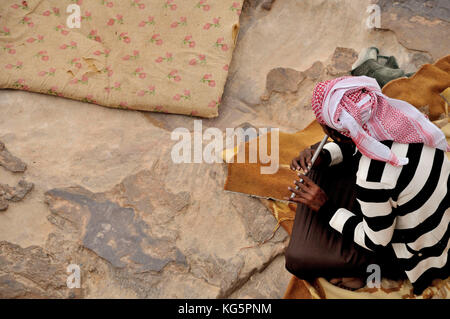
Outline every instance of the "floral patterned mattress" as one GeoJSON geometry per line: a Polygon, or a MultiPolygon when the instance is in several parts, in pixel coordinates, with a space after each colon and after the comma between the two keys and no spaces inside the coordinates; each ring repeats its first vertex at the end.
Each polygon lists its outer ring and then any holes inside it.
{"type": "Polygon", "coordinates": [[[210,118],[217,116],[239,28],[239,18],[243,0],[26,0],[0,0],[0,88],[9,88],[44,93],[111,107],[191,115],[210,118]]]}

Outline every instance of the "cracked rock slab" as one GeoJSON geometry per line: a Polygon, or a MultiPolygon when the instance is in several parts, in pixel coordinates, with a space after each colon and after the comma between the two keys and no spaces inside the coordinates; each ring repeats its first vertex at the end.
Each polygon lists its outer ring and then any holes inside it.
{"type": "Polygon", "coordinates": [[[33,188],[33,183],[26,182],[25,180],[20,180],[16,187],[12,187],[8,185],[4,184],[0,184],[0,211],[3,211],[7,209],[9,205],[9,202],[18,202],[22,200],[33,188]]]}
{"type": "Polygon", "coordinates": [[[9,152],[6,147],[5,144],[0,141],[0,166],[2,166],[9,171],[16,173],[20,172],[24,172],[26,169],[26,164],[16,157],[9,152]]]}
{"type": "Polygon", "coordinates": [[[279,299],[283,298],[286,289],[292,276],[285,268],[285,259],[284,255],[279,256],[269,265],[262,271],[254,274],[242,287],[234,292],[229,298],[236,299],[279,299]]]}
{"type": "MultiPolygon", "coordinates": [[[[109,262],[113,267],[122,268],[126,267],[137,272],[144,272],[148,271],[159,272],[170,263],[186,264],[185,257],[177,248],[175,244],[176,235],[169,232],[161,235],[155,235],[151,225],[146,222],[139,214],[140,209],[145,214],[151,215],[156,211],[149,202],[146,206],[143,190],[137,187],[130,189],[125,186],[119,195],[115,189],[115,196],[133,194],[127,198],[129,205],[122,206],[102,193],[93,193],[81,187],[75,187],[49,190],[46,194],[46,201],[49,205],[52,213],[71,221],[79,227],[81,245],[109,262]]],[[[139,179],[135,175],[133,179],[139,179]]],[[[130,184],[136,186],[135,182],[130,184]]],[[[157,186],[155,190],[157,194],[157,186]]]]}
{"type": "Polygon", "coordinates": [[[448,35],[450,31],[450,2],[447,0],[430,0],[426,1],[418,0],[401,1],[387,0],[378,0],[381,10],[381,28],[385,29],[389,29],[395,32],[400,43],[409,49],[413,49],[430,53],[433,59],[436,60],[448,54],[449,48],[448,35]]]}
{"type": "MultiPolygon", "coordinates": [[[[64,260],[84,260],[83,264],[92,264],[91,269],[99,269],[102,260],[109,269],[102,272],[102,277],[109,277],[108,282],[113,281],[142,298],[209,298],[226,297],[246,282],[252,274],[263,268],[283,252],[287,235],[281,228],[267,244],[257,246],[270,235],[276,223],[268,210],[257,200],[236,194],[222,192],[224,171],[220,165],[191,165],[192,171],[183,166],[175,165],[163,156],[160,162],[150,170],[144,170],[128,177],[108,191],[96,194],[81,187],[60,188],[48,191],[45,196],[51,212],[49,219],[57,228],[46,247],[64,260]],[[184,187],[176,187],[177,191],[170,190],[166,185],[175,183],[184,187]],[[75,247],[78,242],[82,250],[92,252],[80,257],[80,250],[75,247]],[[203,188],[194,187],[198,178],[203,184],[203,188]],[[184,189],[197,190],[189,193],[184,189]]],[[[94,290],[97,284],[86,279],[87,292],[94,290]]]]}
{"type": "Polygon", "coordinates": [[[209,283],[221,288],[221,292],[225,290],[234,282],[238,280],[238,276],[244,266],[244,258],[238,255],[228,260],[223,259],[215,255],[211,255],[200,252],[197,251],[190,259],[191,271],[194,276],[203,279],[209,283]]]}
{"type": "Polygon", "coordinates": [[[40,247],[36,246],[32,246],[25,248],[19,246],[5,241],[0,241],[0,298],[72,298],[81,297],[80,290],[76,289],[69,290],[66,283],[67,278],[66,265],[54,261],[51,256],[40,247]]]}
{"type": "Polygon", "coordinates": [[[266,89],[269,95],[274,91],[283,93],[286,92],[297,92],[299,83],[304,80],[306,76],[301,72],[288,68],[275,68],[270,71],[267,75],[266,84],[266,89]]]}
{"type": "Polygon", "coordinates": [[[338,77],[344,75],[348,75],[352,69],[352,64],[356,61],[358,57],[358,53],[354,50],[350,48],[337,47],[331,59],[331,64],[329,65],[327,70],[330,75],[338,77]]]}
{"type": "MultiPolygon", "coordinates": [[[[258,200],[237,194],[229,194],[222,191],[224,171],[220,165],[192,165],[193,172],[183,166],[175,165],[164,156],[151,170],[144,170],[129,176],[107,192],[95,193],[79,186],[49,190],[46,194],[46,201],[50,209],[49,221],[57,228],[49,237],[47,248],[60,259],[83,264],[85,269],[87,264],[109,282],[115,282],[128,291],[133,291],[139,298],[221,298],[226,297],[246,282],[253,273],[259,271],[281,254],[286,244],[287,233],[281,228],[272,239],[264,245],[257,245],[270,236],[276,222],[267,209],[258,200]],[[200,189],[192,185],[201,175],[204,186],[200,189]],[[166,186],[176,180],[177,187],[175,192],[166,186]],[[199,190],[188,193],[185,189],[199,190]]],[[[85,279],[86,294],[97,289],[97,281],[85,279]]]]}
{"type": "MultiPolygon", "coordinates": [[[[318,61],[304,71],[297,71],[293,69],[279,68],[272,69],[268,74],[266,80],[266,93],[261,98],[261,103],[258,108],[259,114],[269,117],[274,122],[281,123],[285,126],[292,127],[300,129],[310,123],[314,117],[310,104],[312,91],[317,81],[328,79],[332,77],[328,73],[328,69],[322,62],[318,61]]],[[[336,62],[340,69],[343,62],[336,62]]],[[[346,60],[339,57],[334,60],[346,60]]]]}

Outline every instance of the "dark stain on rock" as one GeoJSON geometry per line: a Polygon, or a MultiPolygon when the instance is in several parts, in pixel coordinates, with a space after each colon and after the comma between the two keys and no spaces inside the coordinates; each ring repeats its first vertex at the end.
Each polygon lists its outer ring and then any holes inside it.
{"type": "Polygon", "coordinates": [[[262,4],[261,3],[261,7],[265,10],[271,10],[272,6],[275,1],[276,0],[264,0],[262,4]]]}
{"type": "MultiPolygon", "coordinates": [[[[82,245],[109,262],[115,267],[120,268],[126,267],[135,272],[160,271],[170,263],[186,265],[186,258],[176,246],[175,242],[176,238],[172,234],[154,235],[153,227],[165,227],[157,225],[153,226],[144,221],[141,216],[154,214],[155,206],[152,202],[144,203],[142,197],[154,190],[141,188],[142,184],[128,183],[134,177],[129,177],[116,187],[109,193],[93,193],[81,187],[75,187],[49,190],[46,194],[46,201],[49,205],[52,213],[71,221],[79,228],[82,245]]],[[[147,175],[146,171],[133,175],[136,180],[142,175],[147,175]]],[[[184,205],[174,205],[179,209],[184,205]]]]}

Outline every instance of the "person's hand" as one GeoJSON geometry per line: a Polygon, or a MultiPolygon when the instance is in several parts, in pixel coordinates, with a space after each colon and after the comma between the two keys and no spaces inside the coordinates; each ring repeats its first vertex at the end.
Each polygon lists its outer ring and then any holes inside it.
{"type": "MultiPolygon", "coordinates": [[[[296,170],[302,169],[306,174],[308,171],[308,167],[311,168],[311,160],[315,152],[315,150],[310,148],[308,148],[300,152],[299,156],[295,157],[292,161],[290,166],[291,170],[297,171],[296,170]]],[[[320,164],[321,160],[321,156],[319,156],[316,161],[315,166],[320,164]]]]}
{"type": "Polygon", "coordinates": [[[304,180],[303,184],[298,181],[293,182],[299,187],[299,191],[292,187],[287,187],[291,191],[297,195],[293,198],[284,198],[291,202],[304,204],[310,208],[314,211],[319,211],[322,206],[327,202],[328,198],[324,191],[308,177],[302,174],[299,174],[299,177],[304,180]]]}

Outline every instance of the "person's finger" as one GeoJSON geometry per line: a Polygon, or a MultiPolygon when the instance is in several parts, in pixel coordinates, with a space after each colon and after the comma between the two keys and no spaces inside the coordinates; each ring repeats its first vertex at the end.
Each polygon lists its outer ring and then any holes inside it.
{"type": "Polygon", "coordinates": [[[309,150],[309,151],[306,156],[306,165],[307,163],[306,171],[309,169],[307,168],[311,166],[311,162],[313,154],[314,154],[314,150],[309,150]]]}
{"type": "Polygon", "coordinates": [[[298,201],[298,199],[296,197],[292,198],[288,197],[284,197],[284,200],[295,203],[299,202],[298,201]]]}
{"type": "Polygon", "coordinates": [[[296,197],[300,197],[306,199],[310,199],[308,200],[312,199],[312,195],[308,193],[306,193],[300,190],[295,189],[295,188],[290,187],[288,188],[292,193],[296,194],[296,197]]]}
{"type": "Polygon", "coordinates": [[[308,186],[312,187],[316,186],[317,188],[317,184],[308,177],[306,175],[302,174],[298,174],[299,177],[303,179],[305,184],[308,186]]]}
{"type": "Polygon", "coordinates": [[[303,155],[300,158],[299,163],[301,167],[303,170],[304,172],[307,168],[306,157],[307,156],[303,155]]]}
{"type": "Polygon", "coordinates": [[[295,181],[294,183],[304,192],[311,194],[312,194],[313,191],[307,186],[299,181],[295,181]]]}
{"type": "Polygon", "coordinates": [[[298,163],[299,159],[300,158],[294,158],[291,164],[291,169],[294,170],[300,170],[301,167],[300,166],[299,161],[298,163]]]}
{"type": "Polygon", "coordinates": [[[311,194],[307,193],[302,193],[301,198],[302,198],[310,202],[312,202],[313,198],[314,198],[311,194]]]}
{"type": "Polygon", "coordinates": [[[293,203],[297,203],[298,205],[298,203],[308,205],[306,200],[298,197],[291,198],[285,197],[284,199],[288,201],[293,203]]]}
{"type": "Polygon", "coordinates": [[[298,203],[303,204],[309,207],[309,202],[306,200],[302,198],[295,198],[295,202],[298,203]]]}
{"type": "Polygon", "coordinates": [[[302,191],[296,189],[291,187],[288,187],[288,188],[291,192],[296,194],[296,195],[300,196],[302,195],[302,191]]]}
{"type": "Polygon", "coordinates": [[[304,172],[306,173],[308,171],[308,167],[310,160],[311,162],[311,157],[310,150],[305,150],[302,156],[301,157],[300,163],[304,172]]]}
{"type": "Polygon", "coordinates": [[[287,188],[293,193],[296,194],[296,197],[311,201],[313,198],[312,194],[304,192],[305,191],[298,190],[294,188],[290,187],[287,188]]]}

